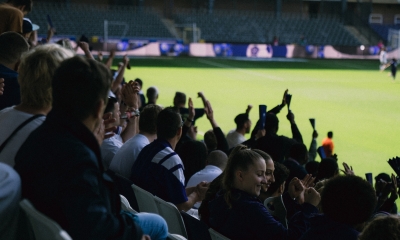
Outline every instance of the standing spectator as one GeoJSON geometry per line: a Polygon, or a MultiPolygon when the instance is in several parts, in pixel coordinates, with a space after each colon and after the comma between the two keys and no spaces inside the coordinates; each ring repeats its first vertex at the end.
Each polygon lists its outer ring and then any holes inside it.
{"type": "Polygon", "coordinates": [[[226,139],[230,148],[236,147],[237,145],[242,143],[246,141],[245,134],[250,132],[251,126],[251,121],[249,118],[249,113],[252,107],[249,105],[245,113],[240,114],[236,116],[234,120],[236,125],[236,129],[231,131],[227,134],[226,139]]]}
{"type": "Polygon", "coordinates": [[[149,87],[146,92],[146,96],[148,100],[148,103],[147,101],[146,105],[151,104],[157,104],[157,101],[159,96],[158,91],[156,87],[149,87]]]}
{"type": "Polygon", "coordinates": [[[331,157],[333,155],[334,151],[334,144],[332,139],[333,137],[333,133],[334,132],[330,131],[327,133],[327,137],[322,141],[322,146],[325,153],[326,158],[331,157]]]}
{"type": "Polygon", "coordinates": [[[293,112],[288,112],[287,119],[289,120],[291,127],[293,138],[289,138],[285,136],[278,136],[277,132],[279,128],[279,121],[276,115],[272,113],[266,113],[265,135],[257,140],[255,146],[252,148],[256,148],[262,150],[267,153],[276,161],[282,163],[288,156],[290,149],[293,144],[299,143],[303,143],[302,136],[295,122],[295,118],[293,112]]]}
{"type": "Polygon", "coordinates": [[[4,78],[4,85],[6,86],[2,96],[0,96],[0,110],[4,109],[4,108],[19,104],[21,100],[20,91],[20,87],[18,83],[18,68],[20,63],[20,59],[23,53],[27,52],[29,50],[29,46],[26,40],[19,34],[15,32],[7,32],[0,35],[0,78],[4,78]]]}
{"type": "Polygon", "coordinates": [[[150,104],[146,106],[141,113],[139,120],[139,133],[132,138],[125,142],[122,146],[117,152],[111,162],[109,169],[129,179],[131,176],[131,171],[132,167],[136,160],[141,150],[146,146],[152,142],[157,138],[157,129],[156,122],[158,114],[162,110],[159,106],[150,104]]]}
{"type": "Polygon", "coordinates": [[[32,0],[9,0],[5,3],[0,4],[0,34],[10,31],[19,33],[23,33],[22,29],[23,23],[23,17],[31,11],[33,3],[32,0]]]}
{"type": "Polygon", "coordinates": [[[111,82],[111,74],[104,64],[78,56],[63,62],[57,69],[53,77],[52,86],[53,107],[43,124],[34,131],[23,144],[15,159],[15,169],[21,177],[22,189],[22,197],[28,199],[36,209],[56,222],[74,239],[142,239],[142,234],[138,224],[145,234],[150,235],[152,239],[165,239],[168,233],[166,223],[160,216],[153,214],[134,214],[120,210],[120,197],[110,175],[104,172],[100,151],[100,144],[104,136],[103,113],[111,82]]]}
{"type": "Polygon", "coordinates": [[[52,100],[52,79],[55,71],[62,61],[73,56],[72,52],[55,44],[47,44],[38,47],[29,52],[22,57],[19,72],[18,80],[21,86],[21,104],[6,108],[0,111],[0,144],[3,145],[7,139],[12,135],[13,131],[26,121],[30,121],[25,126],[15,133],[13,137],[8,142],[1,151],[0,156],[0,162],[6,163],[14,167],[14,160],[16,153],[32,131],[42,124],[45,119],[45,115],[51,110],[52,100]],[[37,118],[32,118],[36,115],[37,118]]]}

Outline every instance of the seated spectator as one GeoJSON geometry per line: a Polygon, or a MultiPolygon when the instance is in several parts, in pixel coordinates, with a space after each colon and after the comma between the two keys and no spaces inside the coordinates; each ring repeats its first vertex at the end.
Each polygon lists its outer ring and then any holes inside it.
{"type": "Polygon", "coordinates": [[[324,158],[320,163],[318,167],[317,175],[315,181],[316,183],[324,179],[329,179],[338,175],[339,175],[339,168],[336,160],[332,158],[324,158]]]}
{"type": "Polygon", "coordinates": [[[177,148],[176,152],[180,157],[184,167],[185,186],[189,180],[194,174],[202,169],[206,166],[207,152],[206,147],[203,142],[190,140],[183,143],[177,148]]]}
{"type": "Polygon", "coordinates": [[[17,239],[18,231],[17,231],[19,223],[18,221],[20,209],[19,204],[20,199],[21,201],[21,181],[19,176],[17,172],[11,167],[4,163],[0,163],[0,202],[0,236],[4,239],[17,239]]]}
{"type": "Polygon", "coordinates": [[[359,236],[358,240],[396,240],[400,239],[400,216],[396,215],[388,215],[390,216],[378,217],[367,224],[362,232],[359,236]]]}
{"type": "Polygon", "coordinates": [[[285,136],[278,136],[277,132],[279,128],[279,120],[275,114],[269,113],[266,116],[265,130],[266,130],[265,136],[261,137],[262,138],[257,139],[255,146],[252,148],[256,148],[262,150],[267,153],[271,155],[273,160],[282,163],[288,156],[291,146],[296,143],[303,143],[302,137],[300,132],[295,122],[294,115],[291,111],[287,116],[287,118],[290,122],[293,136],[293,138],[289,138],[285,136]]]}
{"type": "Polygon", "coordinates": [[[133,183],[168,202],[174,203],[179,210],[187,211],[191,209],[196,202],[202,201],[207,190],[208,186],[204,181],[195,187],[185,189],[184,167],[180,158],[174,150],[181,136],[183,122],[179,114],[172,108],[166,108],[157,115],[157,139],[153,142],[143,148],[132,167],[131,178],[133,183]]]}
{"type": "Polygon", "coordinates": [[[273,181],[274,164],[272,160],[265,161],[258,153],[244,148],[240,145],[234,149],[229,158],[228,163],[223,176],[223,191],[213,200],[209,202],[210,216],[210,227],[232,240],[237,239],[296,239],[300,237],[302,233],[306,231],[308,223],[308,215],[318,212],[315,206],[319,203],[319,194],[312,188],[306,190],[300,180],[294,178],[289,187],[289,192],[292,198],[296,198],[303,194],[305,202],[301,211],[295,216],[291,218],[288,230],[275,220],[258,198],[261,190],[261,186],[265,184],[267,189],[273,181]]]}
{"type": "Polygon", "coordinates": [[[326,182],[321,195],[321,207],[323,214],[317,215],[310,219],[311,226],[309,231],[302,236],[301,240],[311,240],[318,239],[335,240],[339,239],[350,240],[357,240],[359,233],[355,228],[355,226],[363,223],[371,217],[375,209],[376,199],[374,190],[368,182],[359,177],[350,175],[338,176],[331,179],[326,182]]]}
{"type": "Polygon", "coordinates": [[[330,130],[327,134],[327,137],[323,139],[322,144],[323,149],[325,153],[325,157],[327,157],[327,158],[332,156],[334,151],[334,144],[332,140],[333,136],[333,132],[331,131],[330,130]]]}
{"type": "Polygon", "coordinates": [[[261,190],[259,198],[260,199],[262,203],[268,198],[271,197],[275,197],[279,196],[283,194],[285,190],[285,183],[287,180],[289,176],[290,171],[283,164],[276,162],[274,162],[274,168],[275,166],[274,174],[273,172],[275,181],[271,183],[269,187],[265,190],[264,186],[261,190]]]}
{"type": "Polygon", "coordinates": [[[158,91],[156,87],[151,87],[149,88],[148,88],[146,92],[146,96],[148,100],[146,104],[146,105],[151,104],[157,104],[157,101],[159,96],[158,91]]]}
{"type": "Polygon", "coordinates": [[[205,104],[205,108],[204,108],[207,118],[210,122],[212,127],[212,130],[207,131],[204,136],[204,143],[206,144],[207,148],[208,154],[215,150],[220,150],[226,153],[228,152],[229,148],[227,141],[224,134],[214,118],[214,113],[210,102],[207,100],[205,104]]]}
{"type": "Polygon", "coordinates": [[[20,33],[21,35],[22,31],[23,17],[29,13],[32,9],[33,4],[32,0],[9,0],[5,3],[0,4],[0,34],[10,31],[20,33]]]}
{"type": "Polygon", "coordinates": [[[15,157],[15,169],[21,177],[22,189],[22,197],[28,199],[36,209],[58,223],[74,239],[142,239],[141,229],[153,239],[166,239],[168,232],[166,223],[160,216],[153,214],[137,214],[121,211],[120,204],[120,197],[110,176],[104,172],[100,151],[100,145],[104,136],[104,127],[102,117],[111,83],[111,75],[109,71],[103,64],[87,58],[76,56],[61,63],[55,72],[52,83],[52,108],[43,124],[31,133],[15,157]]]}
{"type": "MultiPolygon", "coordinates": [[[[21,100],[20,91],[20,87],[17,80],[18,76],[18,68],[20,63],[20,59],[23,53],[27,52],[29,50],[29,46],[27,42],[24,37],[19,34],[15,32],[7,32],[0,35],[0,78],[4,79],[5,90],[3,91],[3,95],[0,96],[0,110],[9,107],[19,104],[21,100]]],[[[22,25],[22,18],[21,23],[22,25]]]]}
{"type": "Polygon", "coordinates": [[[18,80],[20,87],[21,102],[18,106],[13,106],[3,109],[0,113],[0,141],[2,148],[0,155],[0,162],[6,163],[14,167],[14,159],[17,152],[30,133],[43,123],[45,116],[51,110],[52,100],[52,90],[51,86],[54,73],[56,69],[64,59],[73,57],[73,53],[55,44],[49,44],[40,46],[27,53],[22,57],[20,66],[18,80]],[[16,131],[23,123],[27,124],[20,129],[16,131]],[[15,131],[15,134],[11,134],[15,131]]]}
{"type": "Polygon", "coordinates": [[[305,164],[305,168],[307,172],[308,173],[312,175],[312,177],[316,178],[320,162],[314,161],[309,161],[309,162],[305,164]]]}
{"type": "MultiPolygon", "coordinates": [[[[226,154],[223,152],[219,150],[215,150],[208,155],[206,160],[207,164],[205,168],[191,176],[187,184],[187,187],[193,187],[202,182],[203,181],[210,182],[210,183],[222,173],[226,166],[228,158],[226,154]]],[[[195,208],[199,208],[201,204],[197,203],[196,202],[195,208]]]]}
{"type": "Polygon", "coordinates": [[[196,173],[190,178],[188,182],[187,187],[191,187],[195,186],[201,182],[203,181],[210,182],[211,182],[222,173],[226,166],[228,157],[225,153],[219,150],[215,150],[208,155],[206,160],[207,164],[205,168],[200,171],[196,173]]]}
{"type": "Polygon", "coordinates": [[[297,144],[292,145],[290,150],[289,157],[288,159],[283,162],[283,163],[287,168],[290,172],[288,179],[287,179],[285,187],[287,188],[291,180],[296,177],[299,179],[303,179],[308,173],[307,172],[303,166],[308,160],[308,153],[307,149],[305,145],[300,143],[295,143],[297,144]]]}
{"type": "Polygon", "coordinates": [[[156,121],[158,114],[162,109],[156,105],[150,104],[145,107],[142,111],[139,118],[139,133],[137,134],[122,145],[122,146],[117,152],[111,162],[109,169],[129,179],[131,176],[131,171],[132,167],[138,156],[141,150],[147,145],[154,141],[157,137],[156,121]]]}
{"type": "Polygon", "coordinates": [[[133,80],[139,84],[140,91],[139,92],[139,109],[142,110],[146,103],[146,101],[143,91],[142,92],[143,86],[143,81],[139,78],[135,78],[137,79],[133,80]]]}
{"type": "MultiPolygon", "coordinates": [[[[120,149],[123,144],[123,140],[119,134],[116,134],[111,137],[104,140],[101,145],[100,149],[103,162],[104,163],[106,168],[108,169],[113,158],[116,152],[120,149]]],[[[111,117],[115,119],[115,122],[111,125],[114,126],[119,126],[120,124],[120,118],[121,116],[119,104],[117,99],[113,97],[109,97],[108,100],[107,104],[104,111],[104,114],[111,113],[111,117]]]]}
{"type": "Polygon", "coordinates": [[[231,131],[227,134],[226,139],[230,148],[236,147],[237,145],[242,143],[246,141],[245,134],[250,132],[251,126],[251,121],[249,118],[249,113],[251,108],[250,105],[249,106],[245,113],[240,114],[235,117],[234,121],[236,125],[236,129],[231,131]]]}

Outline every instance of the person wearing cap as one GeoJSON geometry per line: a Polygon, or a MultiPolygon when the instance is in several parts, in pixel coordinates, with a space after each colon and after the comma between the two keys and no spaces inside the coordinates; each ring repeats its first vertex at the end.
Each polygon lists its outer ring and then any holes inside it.
{"type": "Polygon", "coordinates": [[[24,31],[22,31],[23,21],[23,17],[31,11],[32,7],[32,0],[9,0],[5,3],[0,4],[0,34],[10,31],[21,33],[24,31]]]}
{"type": "Polygon", "coordinates": [[[232,148],[245,141],[246,141],[245,134],[250,132],[251,126],[251,121],[249,118],[249,112],[251,108],[251,105],[249,105],[245,113],[240,114],[235,117],[234,121],[236,125],[236,129],[229,132],[226,137],[227,143],[228,141],[229,148],[232,148]]]}
{"type": "Polygon", "coordinates": [[[40,27],[32,22],[29,18],[23,18],[22,32],[23,36],[27,39],[31,36],[32,32],[37,31],[40,27]]]}

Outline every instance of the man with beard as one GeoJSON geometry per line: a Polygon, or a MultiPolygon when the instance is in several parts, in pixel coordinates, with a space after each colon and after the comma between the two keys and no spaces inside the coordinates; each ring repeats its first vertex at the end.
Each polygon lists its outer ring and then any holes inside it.
{"type": "Polygon", "coordinates": [[[249,107],[245,114],[244,113],[237,115],[234,120],[236,124],[236,130],[232,130],[228,133],[226,137],[229,147],[230,148],[232,148],[245,141],[247,140],[244,136],[245,134],[250,132],[251,126],[251,121],[249,118],[249,107]]]}

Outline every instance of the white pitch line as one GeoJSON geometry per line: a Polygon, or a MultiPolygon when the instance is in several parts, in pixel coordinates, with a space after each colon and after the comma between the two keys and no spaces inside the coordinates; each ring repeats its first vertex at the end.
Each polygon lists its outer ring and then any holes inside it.
{"type": "Polygon", "coordinates": [[[199,60],[197,61],[205,64],[222,68],[227,68],[232,69],[236,71],[255,76],[266,78],[279,81],[283,81],[284,80],[280,77],[259,73],[254,71],[248,70],[242,68],[238,68],[228,65],[214,62],[206,60],[199,60]]]}

